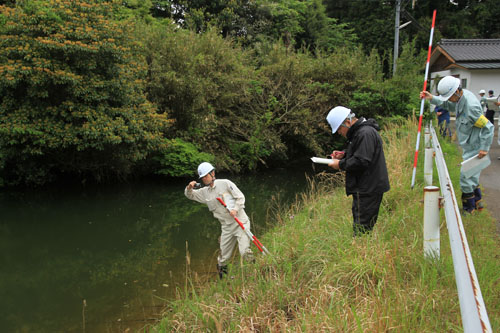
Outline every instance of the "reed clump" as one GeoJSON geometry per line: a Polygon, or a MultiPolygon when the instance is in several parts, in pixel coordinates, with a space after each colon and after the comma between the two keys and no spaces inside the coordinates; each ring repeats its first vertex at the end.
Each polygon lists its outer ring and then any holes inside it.
{"type": "MultiPolygon", "coordinates": [[[[383,133],[385,154],[390,175],[391,189],[384,197],[378,221],[372,234],[353,238],[352,233],[351,198],[346,197],[342,185],[343,179],[340,175],[323,174],[311,182],[310,190],[286,211],[282,212],[276,225],[260,238],[272,254],[258,257],[255,264],[232,264],[228,278],[196,286],[180,298],[171,302],[163,320],[157,325],[146,329],[157,332],[234,331],[277,332],[378,332],[385,331],[408,332],[438,332],[463,331],[447,231],[444,216],[441,225],[441,259],[426,260],[423,256],[422,221],[423,206],[422,175],[420,170],[415,189],[410,189],[411,174],[416,129],[414,119],[385,127],[383,133]]],[[[500,248],[494,220],[487,211],[463,219],[479,281],[493,331],[500,330],[500,271],[498,267],[500,248]]],[[[458,191],[458,173],[454,166],[461,160],[454,143],[443,143],[451,175],[458,191]]],[[[424,165],[422,156],[419,165],[424,165]]]]}

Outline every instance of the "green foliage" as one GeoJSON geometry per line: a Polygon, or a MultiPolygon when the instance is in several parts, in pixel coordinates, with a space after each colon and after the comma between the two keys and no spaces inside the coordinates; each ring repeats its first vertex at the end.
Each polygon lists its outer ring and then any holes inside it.
{"type": "MultiPolygon", "coordinates": [[[[331,147],[331,134],[325,121],[325,115],[333,106],[341,104],[352,107],[360,115],[366,116],[408,114],[413,85],[410,81],[415,78],[409,71],[414,70],[403,63],[401,71],[407,74],[394,83],[387,83],[383,80],[380,57],[375,53],[369,56],[364,55],[360,48],[338,48],[326,54],[317,48],[314,55],[305,49],[294,51],[281,42],[268,43],[265,49],[242,50],[213,30],[200,34],[176,28],[175,25],[156,26],[150,25],[138,29],[138,35],[143,37],[143,50],[149,65],[148,90],[148,99],[157,105],[160,111],[175,121],[167,134],[168,138],[179,138],[192,143],[214,156],[219,168],[233,171],[254,170],[260,166],[301,159],[310,154],[322,154],[331,147]],[[408,89],[400,92],[394,86],[404,81],[408,89]]],[[[402,53],[401,59],[412,59],[414,49],[402,53]]]]}
{"type": "MultiPolygon", "coordinates": [[[[398,60],[398,70],[396,75],[386,80],[376,79],[372,81],[367,81],[359,86],[353,94],[350,103],[351,107],[361,115],[368,117],[376,118],[384,122],[384,118],[397,115],[409,117],[420,104],[419,93],[423,81],[423,77],[420,64],[425,63],[424,52],[418,53],[413,43],[408,43],[403,46],[402,53],[398,60]]],[[[379,61],[379,57],[372,55],[374,61],[379,61]]]]}
{"type": "Polygon", "coordinates": [[[271,149],[268,142],[273,140],[273,135],[265,123],[261,125],[262,109],[254,107],[252,97],[256,94],[255,83],[259,81],[247,53],[239,49],[212,30],[200,35],[189,31],[177,30],[172,26],[160,27],[146,26],[139,33],[146,36],[144,51],[149,64],[148,98],[158,106],[160,112],[167,113],[175,122],[168,134],[170,138],[182,138],[197,145],[203,150],[217,157],[217,164],[223,168],[238,171],[241,167],[254,169],[257,161],[268,155],[271,149]]]}
{"type": "Polygon", "coordinates": [[[150,11],[153,6],[151,0],[121,0],[121,5],[116,12],[115,17],[120,20],[137,19],[149,22],[153,20],[150,14],[150,11]]]}
{"type": "Polygon", "coordinates": [[[0,6],[0,12],[6,19],[0,38],[0,148],[5,160],[4,178],[13,183],[29,182],[44,183],[50,175],[60,173],[81,173],[100,178],[104,175],[125,175],[130,173],[135,162],[143,159],[163,145],[162,131],[167,125],[166,116],[156,114],[154,107],[146,101],[143,91],[145,69],[143,61],[137,54],[131,41],[128,28],[110,19],[116,8],[115,4],[93,0],[82,1],[30,1],[22,2],[14,8],[0,6]]]}
{"type": "Polygon", "coordinates": [[[160,156],[156,157],[155,159],[161,166],[157,172],[159,174],[174,177],[179,177],[190,176],[199,164],[203,162],[207,162],[214,163],[214,157],[210,154],[202,152],[193,144],[179,139],[170,141],[166,148],[162,150],[160,156]]]}
{"type": "MultiPolygon", "coordinates": [[[[326,7],[326,11],[329,17],[337,19],[339,23],[349,24],[354,30],[355,35],[357,35],[365,50],[369,51],[376,48],[381,54],[386,50],[393,49],[394,33],[394,2],[380,0],[370,1],[361,1],[339,0],[337,1],[324,1],[326,7]]],[[[404,41],[403,35],[400,40],[404,41]]]]}
{"type": "Polygon", "coordinates": [[[337,19],[327,17],[326,12],[321,0],[307,1],[307,6],[302,19],[303,32],[298,34],[298,45],[304,45],[312,49],[318,49],[330,51],[336,48],[341,47],[353,46],[357,38],[354,34],[353,30],[349,28],[347,24],[339,24],[337,19]]]}
{"type": "Polygon", "coordinates": [[[328,18],[321,0],[304,1],[296,0],[260,0],[252,1],[246,0],[198,1],[172,0],[167,4],[163,1],[162,8],[170,8],[171,17],[180,25],[197,32],[204,32],[215,26],[220,29],[222,36],[233,38],[243,45],[248,46],[253,46],[266,41],[274,41],[282,39],[287,46],[292,46],[298,49],[304,46],[310,49],[320,48],[326,50],[330,50],[336,47],[352,45],[356,39],[352,30],[348,29],[346,24],[337,24],[336,19],[328,18]]]}
{"type": "MultiPolygon", "coordinates": [[[[412,20],[411,24],[400,30],[400,45],[416,40],[418,49],[427,49],[429,38],[429,32],[433,10],[437,9],[436,26],[434,41],[438,41],[442,38],[500,38],[500,22],[496,19],[500,14],[500,9],[496,1],[484,1],[478,0],[456,1],[457,5],[447,0],[420,0],[411,7],[408,2],[402,2],[401,23],[412,20]]],[[[364,50],[368,51],[374,48],[381,54],[389,50],[393,50],[394,34],[395,1],[376,0],[372,1],[359,1],[343,0],[325,1],[326,11],[329,17],[338,19],[338,22],[347,24],[354,29],[354,33],[358,36],[363,46],[364,50]]]]}

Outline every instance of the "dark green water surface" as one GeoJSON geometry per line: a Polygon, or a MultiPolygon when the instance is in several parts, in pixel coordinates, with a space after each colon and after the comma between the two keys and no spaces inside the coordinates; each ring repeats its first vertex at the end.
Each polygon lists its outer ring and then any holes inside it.
{"type": "MultiPolygon", "coordinates": [[[[186,199],[182,191],[189,181],[147,181],[114,186],[86,187],[82,188],[62,186],[50,189],[0,192],[0,332],[121,332],[129,329],[135,331],[159,318],[168,300],[175,297],[176,289],[184,289],[186,265],[186,242],[191,258],[190,269],[201,277],[215,281],[215,267],[220,226],[205,206],[186,199]]],[[[278,206],[284,207],[293,202],[296,195],[307,189],[305,170],[293,171],[283,169],[248,176],[230,177],[246,195],[246,211],[252,222],[252,232],[258,237],[273,225],[272,208],[278,206]]]]}

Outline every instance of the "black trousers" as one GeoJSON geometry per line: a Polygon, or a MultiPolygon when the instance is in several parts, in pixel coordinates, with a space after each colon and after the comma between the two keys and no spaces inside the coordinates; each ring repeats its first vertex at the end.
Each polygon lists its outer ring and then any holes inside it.
{"type": "Polygon", "coordinates": [[[383,197],[383,193],[378,193],[366,195],[361,195],[356,192],[353,196],[352,210],[353,218],[353,224],[354,236],[369,232],[372,230],[377,220],[380,206],[383,197]]]}
{"type": "Polygon", "coordinates": [[[490,109],[486,110],[485,118],[486,117],[494,126],[494,117],[495,111],[493,110],[488,110],[490,109]]]}

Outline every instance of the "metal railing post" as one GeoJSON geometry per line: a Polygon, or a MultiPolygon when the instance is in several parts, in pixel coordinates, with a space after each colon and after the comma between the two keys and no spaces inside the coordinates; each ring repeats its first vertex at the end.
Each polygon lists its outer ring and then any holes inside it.
{"type": "Polygon", "coordinates": [[[439,201],[439,187],[433,186],[426,186],[424,189],[424,220],[423,233],[424,239],[423,243],[424,255],[427,258],[440,258],[440,232],[439,209],[440,204],[439,201]]]}
{"type": "Polygon", "coordinates": [[[424,162],[424,182],[426,186],[432,185],[433,177],[433,165],[434,149],[432,148],[430,131],[429,124],[425,125],[424,136],[425,149],[424,162]]]}
{"type": "Polygon", "coordinates": [[[428,186],[432,185],[433,179],[433,171],[434,153],[434,149],[430,147],[431,148],[425,148],[424,169],[424,182],[426,186],[428,186]]]}
{"type": "Polygon", "coordinates": [[[432,146],[430,130],[429,125],[429,123],[425,126],[424,131],[424,147],[427,148],[432,146]]]}

